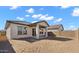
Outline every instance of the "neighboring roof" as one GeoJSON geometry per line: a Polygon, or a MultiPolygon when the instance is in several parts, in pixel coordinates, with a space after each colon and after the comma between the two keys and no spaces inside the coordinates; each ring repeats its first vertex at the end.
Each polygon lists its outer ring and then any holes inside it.
{"type": "Polygon", "coordinates": [[[61,30],[64,30],[64,28],[62,24],[55,24],[57,25],[52,25],[47,28],[50,30],[54,30],[62,28],[61,30]]]}
{"type": "Polygon", "coordinates": [[[7,20],[6,23],[5,30],[10,24],[11,23],[23,25],[28,25],[28,26],[37,24],[43,22],[45,22],[49,27],[49,25],[46,21],[42,20],[44,21],[40,21],[33,23],[28,22],[24,21],[19,21],[7,20]]]}

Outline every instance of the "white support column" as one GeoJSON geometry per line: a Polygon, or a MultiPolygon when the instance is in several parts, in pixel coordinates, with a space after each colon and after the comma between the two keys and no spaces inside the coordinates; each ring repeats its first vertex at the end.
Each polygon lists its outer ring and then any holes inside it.
{"type": "Polygon", "coordinates": [[[48,37],[48,31],[47,33],[48,28],[46,26],[46,37],[48,37]]]}
{"type": "Polygon", "coordinates": [[[39,25],[37,23],[36,28],[36,38],[39,39],[39,25]]]}

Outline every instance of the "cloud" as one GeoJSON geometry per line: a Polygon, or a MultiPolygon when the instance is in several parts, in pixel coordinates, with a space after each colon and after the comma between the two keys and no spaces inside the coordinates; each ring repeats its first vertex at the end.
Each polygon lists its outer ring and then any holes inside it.
{"type": "Polygon", "coordinates": [[[32,8],[31,8],[27,10],[24,10],[29,13],[34,13],[34,9],[32,8]]]}
{"type": "Polygon", "coordinates": [[[18,6],[13,6],[10,8],[10,10],[14,10],[18,8],[18,6]]]}
{"type": "Polygon", "coordinates": [[[30,17],[30,15],[25,15],[25,17],[30,17]]]}
{"type": "Polygon", "coordinates": [[[55,18],[52,16],[48,16],[48,14],[44,15],[43,15],[38,19],[43,20],[53,20],[55,18]]]}
{"type": "Polygon", "coordinates": [[[32,18],[39,18],[43,15],[41,14],[36,14],[32,15],[32,18]]]}
{"type": "Polygon", "coordinates": [[[33,21],[32,23],[39,22],[37,21],[33,21]]]}
{"type": "Polygon", "coordinates": [[[73,13],[72,11],[72,16],[79,16],[79,8],[74,8],[73,13]]]}
{"type": "Polygon", "coordinates": [[[49,16],[48,14],[36,14],[32,15],[32,18],[40,20],[47,20],[45,21],[53,20],[56,24],[56,22],[60,22],[64,19],[60,18],[57,18],[53,16],[49,16]]]}
{"type": "Polygon", "coordinates": [[[32,15],[32,19],[33,18],[41,20],[53,20],[55,18],[52,16],[47,15],[49,14],[42,15],[44,14],[39,14],[35,15],[32,15]]]}
{"type": "Polygon", "coordinates": [[[61,18],[57,18],[59,19],[54,19],[55,24],[56,22],[60,22],[64,19],[61,18]]]}
{"type": "Polygon", "coordinates": [[[72,25],[69,27],[69,29],[74,30],[78,29],[75,27],[77,26],[72,25]]]}
{"type": "Polygon", "coordinates": [[[25,19],[22,17],[16,17],[16,19],[23,21],[25,19]]]}
{"type": "Polygon", "coordinates": [[[63,5],[63,6],[60,7],[64,9],[71,7],[69,6],[67,6],[63,5]]]}
{"type": "Polygon", "coordinates": [[[64,29],[67,30],[77,30],[77,27],[73,25],[71,25],[66,28],[64,29]]]}

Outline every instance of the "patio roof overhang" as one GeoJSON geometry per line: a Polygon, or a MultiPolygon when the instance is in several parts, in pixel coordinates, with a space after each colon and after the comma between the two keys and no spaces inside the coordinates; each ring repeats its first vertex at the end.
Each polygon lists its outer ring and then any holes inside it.
{"type": "Polygon", "coordinates": [[[24,23],[20,23],[11,21],[7,21],[6,24],[5,29],[7,29],[11,23],[16,24],[27,26],[34,27],[38,24],[42,27],[46,27],[50,25],[45,21],[41,21],[33,23],[26,24],[24,23]]]}

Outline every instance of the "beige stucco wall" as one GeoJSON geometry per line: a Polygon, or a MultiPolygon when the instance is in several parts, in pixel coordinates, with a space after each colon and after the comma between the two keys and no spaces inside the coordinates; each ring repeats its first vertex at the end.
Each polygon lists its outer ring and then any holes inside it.
{"type": "Polygon", "coordinates": [[[6,30],[6,37],[9,39],[11,39],[11,26],[9,26],[6,30]]]}
{"type": "Polygon", "coordinates": [[[31,37],[32,35],[32,28],[27,26],[26,25],[27,29],[27,35],[18,35],[17,33],[18,31],[17,26],[22,26],[26,27],[24,25],[12,24],[8,27],[8,28],[6,32],[7,32],[7,35],[8,39],[17,38],[18,38],[31,37]]]}

